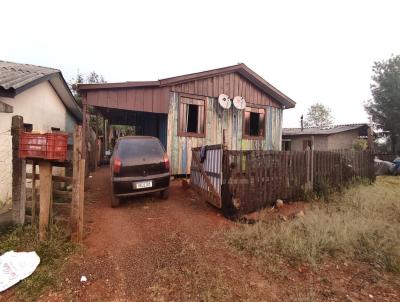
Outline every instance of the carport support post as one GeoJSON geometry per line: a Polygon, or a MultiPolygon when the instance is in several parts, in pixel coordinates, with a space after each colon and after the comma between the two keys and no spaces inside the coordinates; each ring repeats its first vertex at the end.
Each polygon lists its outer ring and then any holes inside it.
{"type": "Polygon", "coordinates": [[[26,159],[19,159],[19,141],[21,133],[24,129],[23,120],[23,116],[13,116],[12,119],[11,131],[12,137],[12,214],[14,223],[19,224],[24,224],[25,220],[26,192],[26,159]]]}
{"type": "Polygon", "coordinates": [[[83,159],[86,159],[86,149],[87,137],[86,139],[87,133],[87,96],[85,92],[84,92],[82,96],[83,106],[83,112],[82,129],[81,131],[83,139],[82,138],[81,145],[82,145],[81,148],[82,153],[81,155],[83,159]]]}

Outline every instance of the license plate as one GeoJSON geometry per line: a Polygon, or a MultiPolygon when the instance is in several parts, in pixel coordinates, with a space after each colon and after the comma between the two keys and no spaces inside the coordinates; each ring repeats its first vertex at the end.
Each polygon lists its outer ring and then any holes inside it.
{"type": "Polygon", "coordinates": [[[140,189],[152,187],[152,181],[144,181],[140,182],[137,182],[133,184],[133,188],[136,189],[140,189]]]}

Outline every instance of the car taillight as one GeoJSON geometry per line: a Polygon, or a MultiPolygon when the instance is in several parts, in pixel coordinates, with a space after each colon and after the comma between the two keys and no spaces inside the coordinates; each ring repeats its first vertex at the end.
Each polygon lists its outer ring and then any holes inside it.
{"type": "Polygon", "coordinates": [[[117,158],[115,160],[114,158],[113,171],[115,174],[119,174],[122,164],[121,160],[117,158]]]}
{"type": "Polygon", "coordinates": [[[167,154],[165,153],[163,157],[163,161],[164,161],[165,168],[169,170],[170,168],[169,159],[167,154]]]}

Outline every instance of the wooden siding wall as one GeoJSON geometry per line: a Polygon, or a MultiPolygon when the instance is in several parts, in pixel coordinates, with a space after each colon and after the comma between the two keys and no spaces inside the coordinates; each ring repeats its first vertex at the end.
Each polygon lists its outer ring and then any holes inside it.
{"type": "Polygon", "coordinates": [[[88,105],[129,110],[159,113],[168,113],[169,103],[168,105],[169,97],[169,87],[159,88],[151,88],[125,88],[111,89],[87,90],[87,101],[88,105]]]}
{"type": "Polygon", "coordinates": [[[171,86],[171,91],[193,94],[211,97],[218,97],[222,92],[232,98],[237,95],[244,97],[246,101],[250,104],[269,106],[279,108],[282,106],[276,101],[267,95],[254,85],[237,73],[228,73],[230,74],[221,75],[197,80],[171,86]]]}
{"type": "Polygon", "coordinates": [[[167,152],[170,158],[172,174],[190,174],[191,154],[192,147],[199,147],[203,145],[208,145],[221,144],[223,139],[222,131],[226,128],[226,137],[229,150],[280,150],[281,146],[282,116],[282,109],[265,105],[266,113],[266,119],[265,128],[266,138],[263,140],[256,140],[242,139],[242,129],[243,111],[238,111],[232,108],[228,110],[224,110],[219,106],[216,98],[207,97],[206,128],[206,135],[204,138],[198,137],[190,137],[178,136],[178,121],[179,93],[172,92],[168,117],[167,146],[167,152]]]}

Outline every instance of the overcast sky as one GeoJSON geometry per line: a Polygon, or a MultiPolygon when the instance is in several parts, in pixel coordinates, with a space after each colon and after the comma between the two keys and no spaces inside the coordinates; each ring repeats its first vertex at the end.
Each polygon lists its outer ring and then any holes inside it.
{"type": "Polygon", "coordinates": [[[151,1],[147,0],[137,1],[9,1],[1,2],[0,24],[1,32],[0,59],[11,61],[41,65],[61,69],[67,81],[74,77],[77,71],[87,73],[93,70],[103,75],[107,82],[145,80],[153,80],[236,64],[240,62],[244,63],[272,84],[297,102],[296,109],[285,110],[284,123],[286,127],[298,126],[300,117],[312,103],[318,101],[330,107],[336,123],[367,122],[362,103],[370,98],[371,68],[374,61],[386,59],[393,54],[400,54],[400,1],[253,1],[249,0],[235,1],[202,0],[192,1],[151,1]]]}

